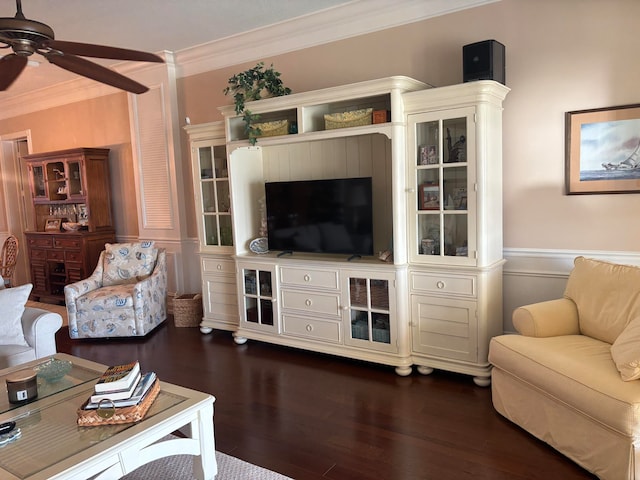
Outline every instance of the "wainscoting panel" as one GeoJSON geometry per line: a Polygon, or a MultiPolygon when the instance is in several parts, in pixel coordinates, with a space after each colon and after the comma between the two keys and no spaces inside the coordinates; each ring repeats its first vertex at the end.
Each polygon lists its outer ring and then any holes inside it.
{"type": "Polygon", "coordinates": [[[503,270],[503,326],[505,333],[514,332],[511,316],[514,309],[520,306],[543,301],[561,298],[564,292],[567,279],[573,267],[573,261],[577,256],[581,256],[618,263],[640,266],[640,253],[627,252],[583,251],[549,250],[515,249],[504,249],[504,257],[507,261],[503,270]]]}

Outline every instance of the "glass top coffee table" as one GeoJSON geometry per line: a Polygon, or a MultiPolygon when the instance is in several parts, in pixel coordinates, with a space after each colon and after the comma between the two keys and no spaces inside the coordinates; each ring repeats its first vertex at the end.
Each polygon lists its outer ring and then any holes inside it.
{"type": "Polygon", "coordinates": [[[142,421],[136,423],[83,427],[77,425],[77,410],[92,393],[94,384],[107,366],[64,354],[56,354],[54,358],[72,361],[72,369],[61,381],[50,383],[38,379],[38,398],[25,404],[9,404],[5,379],[7,375],[19,370],[30,369],[47,359],[42,359],[0,371],[0,423],[14,420],[22,433],[19,439],[0,447],[0,478],[10,480],[84,479],[98,475],[95,480],[119,478],[146,463],[160,458],[178,454],[194,454],[194,475],[201,480],[213,480],[217,472],[213,426],[213,406],[215,398],[208,394],[161,382],[159,394],[142,421]],[[177,437],[157,442],[179,428],[186,438],[177,437]]]}

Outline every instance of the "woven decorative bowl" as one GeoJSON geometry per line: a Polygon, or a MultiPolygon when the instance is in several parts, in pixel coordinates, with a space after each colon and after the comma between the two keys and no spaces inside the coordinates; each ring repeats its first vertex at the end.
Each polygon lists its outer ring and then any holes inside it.
{"type": "Polygon", "coordinates": [[[52,358],[46,362],[35,367],[34,368],[38,376],[44,379],[48,382],[53,383],[59,381],[72,370],[72,363],[69,361],[52,358]]]}
{"type": "Polygon", "coordinates": [[[62,224],[62,228],[67,231],[76,231],[81,229],[82,225],[80,223],[72,222],[63,222],[62,224]]]}

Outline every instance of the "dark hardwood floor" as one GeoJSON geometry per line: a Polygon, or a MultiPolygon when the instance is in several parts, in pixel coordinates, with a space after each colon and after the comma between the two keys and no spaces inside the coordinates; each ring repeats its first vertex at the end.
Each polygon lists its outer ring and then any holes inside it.
{"type": "Polygon", "coordinates": [[[594,479],[592,475],[496,413],[492,407],[490,388],[476,387],[470,377],[437,371],[428,377],[415,373],[401,378],[390,368],[251,341],[242,346],[235,345],[230,333],[216,330],[210,335],[202,335],[197,328],[176,328],[171,319],[147,338],[115,340],[70,340],[65,326],[57,334],[58,350],[105,364],[113,364],[138,359],[144,370],[154,370],[162,380],[209,393],[216,397],[214,421],[217,450],[300,480],[434,479],[438,480],[487,479],[594,479]]]}

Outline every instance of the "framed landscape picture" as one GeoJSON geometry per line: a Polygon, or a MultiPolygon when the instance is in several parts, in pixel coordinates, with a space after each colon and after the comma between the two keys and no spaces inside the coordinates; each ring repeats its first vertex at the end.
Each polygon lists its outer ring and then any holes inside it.
{"type": "Polygon", "coordinates": [[[567,194],[592,194],[640,192],[640,104],[631,105],[569,112],[565,115],[566,150],[565,155],[565,181],[567,194]]]}
{"type": "Polygon", "coordinates": [[[438,184],[426,183],[419,186],[419,210],[438,210],[440,207],[440,190],[438,184]]]}

